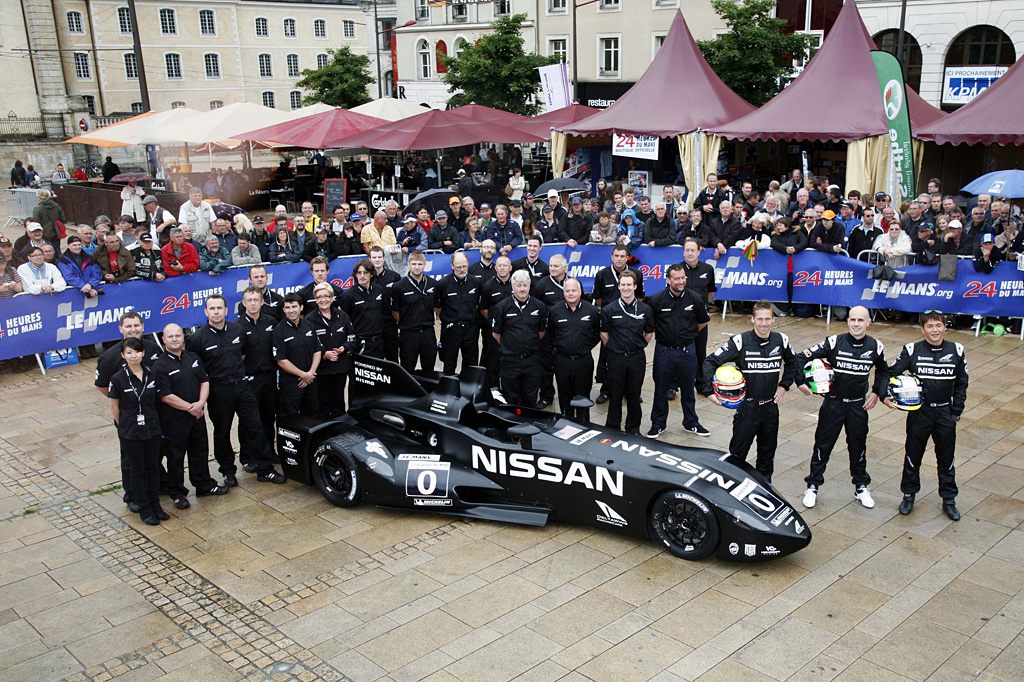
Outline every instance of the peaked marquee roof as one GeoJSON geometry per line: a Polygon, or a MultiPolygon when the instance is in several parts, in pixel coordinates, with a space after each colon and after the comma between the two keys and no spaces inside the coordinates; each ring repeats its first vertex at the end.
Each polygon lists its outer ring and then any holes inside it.
{"type": "Polygon", "coordinates": [[[914,132],[919,138],[942,144],[958,144],[1007,145],[1024,146],[1024,119],[1020,114],[1024,106],[1024,58],[1019,60],[993,84],[972,101],[951,114],[914,132]]]}
{"type": "Polygon", "coordinates": [[[755,109],[725,85],[711,69],[694,41],[681,12],[677,11],[669,31],[657,55],[641,78],[609,108],[582,121],[565,127],[562,132],[573,135],[641,134],[662,137],[670,137],[716,126],[749,113],[755,109]],[[679,84],[680,75],[686,80],[679,84]]]}

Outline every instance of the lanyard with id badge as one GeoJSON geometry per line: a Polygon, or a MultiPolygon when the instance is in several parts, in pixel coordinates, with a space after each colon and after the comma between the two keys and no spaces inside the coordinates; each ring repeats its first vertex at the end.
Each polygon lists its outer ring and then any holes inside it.
{"type": "Polygon", "coordinates": [[[134,385],[132,372],[126,367],[123,368],[128,377],[130,389],[136,398],[138,407],[138,413],[136,416],[137,426],[142,427],[146,424],[145,416],[142,411],[142,399],[147,388],[147,384],[145,370],[141,381],[142,387],[141,392],[137,390],[134,385]]]}

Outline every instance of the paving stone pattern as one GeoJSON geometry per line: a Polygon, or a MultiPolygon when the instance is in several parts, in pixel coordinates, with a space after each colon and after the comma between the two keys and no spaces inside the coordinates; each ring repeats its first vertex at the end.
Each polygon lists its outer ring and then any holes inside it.
{"type": "MultiPolygon", "coordinates": [[[[879,407],[872,411],[868,455],[877,507],[868,511],[853,499],[843,442],[838,443],[817,507],[803,512],[815,536],[807,550],[771,563],[681,562],[656,546],[596,529],[561,525],[533,528],[358,506],[347,510],[328,505],[313,488],[259,484],[245,473],[228,496],[196,500],[162,525],[151,529],[126,510],[119,490],[104,490],[119,480],[117,445],[107,402],[91,387],[93,360],[40,377],[37,371],[0,376],[7,407],[0,416],[0,676],[0,681],[313,680],[469,682],[544,681],[814,680],[1017,681],[1024,667],[1024,400],[1024,348],[1017,339],[950,334],[967,346],[972,375],[969,402],[958,432],[957,469],[963,519],[954,525],[940,511],[933,458],[923,466],[923,489],[913,516],[897,514],[905,416],[879,407]]],[[[793,392],[783,402],[775,484],[798,507],[813,437],[818,400],[793,392]]],[[[713,437],[701,440],[682,431],[677,401],[662,441],[726,448],[732,413],[701,401],[697,411],[713,437]]],[[[782,320],[777,323],[799,351],[826,335],[823,320],[782,320]]],[[[870,329],[892,352],[918,336],[913,326],[884,323],[870,329]]],[[[733,315],[712,321],[712,346],[748,326],[748,317],[733,315]]],[[[653,383],[644,384],[644,413],[649,416],[653,383]]]]}

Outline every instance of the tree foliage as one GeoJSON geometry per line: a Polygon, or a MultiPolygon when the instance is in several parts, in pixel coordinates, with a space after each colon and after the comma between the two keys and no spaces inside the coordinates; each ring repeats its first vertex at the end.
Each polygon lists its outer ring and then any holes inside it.
{"type": "Polygon", "coordinates": [[[448,101],[449,105],[455,107],[473,103],[528,116],[538,114],[542,105],[534,99],[540,83],[537,67],[555,63],[559,59],[525,52],[519,29],[526,18],[525,14],[498,17],[493,23],[491,32],[483,36],[474,44],[461,40],[462,52],[458,58],[437,55],[448,71],[442,78],[452,94],[448,101]]]}
{"type": "Polygon", "coordinates": [[[329,60],[323,67],[316,69],[306,69],[301,72],[302,79],[295,86],[309,92],[302,100],[303,106],[318,103],[322,103],[337,107],[350,108],[371,101],[367,88],[374,80],[369,71],[369,57],[365,55],[353,54],[347,45],[336,49],[328,49],[329,60]]]}
{"type": "Polygon", "coordinates": [[[785,80],[792,72],[791,61],[810,59],[814,42],[811,36],[793,33],[785,35],[786,20],[773,17],[776,0],[748,0],[740,4],[729,0],[712,0],[712,6],[730,30],[715,40],[697,41],[702,54],[722,81],[751,104],[760,107],[781,91],[785,80]]]}

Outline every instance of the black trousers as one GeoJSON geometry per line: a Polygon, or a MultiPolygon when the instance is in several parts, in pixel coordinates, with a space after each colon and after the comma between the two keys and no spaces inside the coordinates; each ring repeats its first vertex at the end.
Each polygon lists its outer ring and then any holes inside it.
{"type": "Polygon", "coordinates": [[[485,387],[489,389],[499,386],[500,375],[501,357],[498,344],[494,338],[488,323],[484,323],[482,327],[483,341],[483,353],[481,358],[481,362],[485,368],[485,387]]]}
{"type": "Polygon", "coordinates": [[[370,337],[359,337],[363,344],[361,354],[382,359],[385,359],[385,350],[383,337],[379,335],[370,337]]]}
{"type": "Polygon", "coordinates": [[[161,437],[155,436],[145,440],[121,439],[121,447],[127,458],[129,466],[133,493],[133,501],[141,506],[140,515],[147,516],[154,513],[160,508],[159,498],[161,437]]]}
{"type": "MultiPolygon", "coordinates": [[[[123,441],[121,441],[120,450],[120,464],[122,480],[122,486],[123,494],[122,499],[127,504],[135,501],[132,494],[131,485],[131,480],[130,467],[127,455],[123,445],[123,441]]],[[[115,432],[117,427],[115,426],[115,432]]]]}
{"type": "Polygon", "coordinates": [[[479,346],[478,342],[479,326],[475,321],[470,323],[450,323],[442,326],[441,337],[441,352],[444,374],[455,374],[457,369],[459,353],[462,352],[462,364],[463,368],[478,364],[479,358],[479,346]]]}
{"type": "Polygon", "coordinates": [[[601,384],[600,393],[607,394],[607,385],[608,355],[605,344],[600,344],[599,353],[596,369],[595,378],[595,382],[601,384]]]}
{"type": "Polygon", "coordinates": [[[695,340],[695,345],[697,364],[697,370],[695,384],[695,388],[698,393],[702,393],[704,380],[703,367],[707,353],[708,335],[709,325],[706,325],[698,334],[695,340]]]}
{"type": "Polygon", "coordinates": [[[213,426],[214,454],[219,466],[220,473],[227,475],[234,475],[237,469],[230,439],[231,428],[235,416],[238,415],[238,435],[241,451],[250,456],[259,473],[268,473],[273,470],[277,460],[270,443],[265,437],[255,396],[249,382],[241,381],[234,384],[215,384],[211,382],[209,399],[207,405],[209,416],[213,426]]]}
{"type": "Polygon", "coordinates": [[[774,470],[774,459],[778,439],[779,417],[778,405],[771,400],[759,405],[757,401],[747,400],[737,409],[733,419],[733,432],[729,447],[729,452],[745,460],[756,436],[757,442],[757,451],[755,467],[764,477],[770,479],[774,470]]]}
{"type": "Polygon", "coordinates": [[[628,433],[639,433],[641,424],[642,414],[640,395],[645,372],[646,356],[642,350],[629,356],[608,352],[605,388],[609,397],[606,427],[620,429],[622,418],[622,403],[625,399],[627,410],[624,430],[628,433]]]}
{"type": "Polygon", "coordinates": [[[318,396],[318,415],[324,419],[332,419],[346,413],[345,391],[347,380],[347,373],[318,374],[315,384],[318,396]]]}
{"type": "Polygon", "coordinates": [[[547,335],[540,340],[539,357],[541,368],[540,400],[549,403],[553,403],[555,397],[554,374],[553,366],[555,353],[552,338],[547,335]]]}
{"type": "Polygon", "coordinates": [[[954,461],[956,434],[956,424],[950,406],[932,407],[925,405],[918,410],[909,413],[907,420],[907,432],[901,490],[905,494],[917,494],[920,490],[920,467],[929,437],[933,440],[936,455],[938,474],[938,488],[940,496],[943,500],[952,500],[957,496],[958,490],[955,479],[954,461]]]}
{"type": "Polygon", "coordinates": [[[303,388],[298,387],[298,378],[281,371],[278,382],[278,415],[280,419],[300,414],[311,416],[318,414],[320,410],[320,404],[318,392],[318,383],[315,382],[303,388]]]}
{"type": "Polygon", "coordinates": [[[824,475],[832,451],[838,439],[840,432],[845,429],[849,454],[852,483],[856,486],[867,486],[871,480],[866,471],[866,440],[868,432],[868,415],[862,399],[854,402],[845,402],[841,399],[825,398],[819,410],[818,421],[815,433],[814,449],[810,463],[810,472],[804,481],[809,485],[821,486],[824,482],[824,475]]]}
{"type": "Polygon", "coordinates": [[[419,329],[402,330],[399,339],[401,366],[409,372],[415,371],[418,360],[422,371],[433,371],[436,363],[437,351],[437,341],[433,327],[424,327],[419,329]]]}
{"type": "MultiPolygon", "coordinates": [[[[276,437],[275,425],[277,410],[277,373],[272,371],[254,375],[249,381],[256,401],[265,437],[272,448],[276,437]]],[[[239,454],[239,460],[243,465],[253,463],[251,455],[244,451],[239,454]]]]}
{"type": "Polygon", "coordinates": [[[397,327],[386,327],[382,333],[383,348],[384,358],[393,362],[399,362],[399,351],[400,345],[399,332],[397,327]]]}
{"type": "Polygon", "coordinates": [[[592,354],[588,354],[575,359],[556,352],[553,359],[554,380],[557,386],[560,413],[569,418],[586,423],[590,420],[589,409],[574,410],[570,405],[571,400],[578,395],[589,398],[593,383],[594,362],[592,354]]]}
{"type": "Polygon", "coordinates": [[[187,496],[190,490],[184,485],[184,469],[187,456],[190,482],[197,492],[204,493],[217,486],[217,482],[211,477],[209,469],[209,447],[205,418],[195,419],[186,412],[178,411],[173,418],[163,418],[161,424],[164,434],[162,441],[162,455],[166,462],[166,474],[161,468],[161,489],[172,497],[187,496]]]}
{"type": "Polygon", "coordinates": [[[535,408],[541,379],[541,369],[536,353],[526,358],[506,354],[501,357],[501,391],[504,398],[509,404],[535,408]]]}

